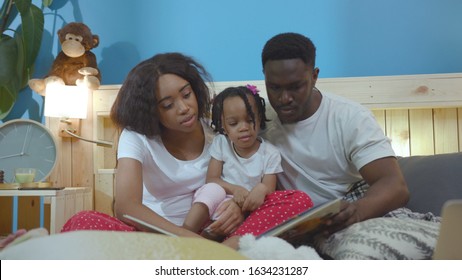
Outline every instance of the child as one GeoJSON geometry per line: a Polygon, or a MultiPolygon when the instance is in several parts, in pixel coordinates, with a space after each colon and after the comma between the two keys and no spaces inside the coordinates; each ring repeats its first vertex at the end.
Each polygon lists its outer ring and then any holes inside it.
{"type": "MultiPolygon", "coordinates": [[[[212,128],[219,133],[214,139],[209,150],[212,157],[208,166],[207,177],[207,184],[197,190],[195,194],[192,207],[185,219],[184,227],[196,232],[200,230],[210,218],[216,219],[219,211],[215,211],[221,202],[226,200],[226,195],[231,196],[235,203],[241,207],[242,211],[248,213],[260,207],[265,202],[265,197],[276,190],[276,174],[282,172],[280,152],[271,144],[264,141],[258,136],[260,129],[264,129],[267,119],[265,115],[265,104],[264,99],[260,97],[255,86],[248,85],[237,87],[231,87],[224,90],[214,99],[212,113],[212,128]]],[[[260,233],[279,223],[282,220],[265,217],[272,221],[265,227],[261,228],[260,233]]],[[[289,214],[282,210],[281,215],[285,220],[293,215],[291,210],[289,214]]],[[[301,206],[305,209],[313,204],[301,206]]]]}

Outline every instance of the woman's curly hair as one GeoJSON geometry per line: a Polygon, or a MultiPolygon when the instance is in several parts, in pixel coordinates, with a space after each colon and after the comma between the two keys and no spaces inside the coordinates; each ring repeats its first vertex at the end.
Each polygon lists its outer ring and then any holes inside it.
{"type": "Polygon", "coordinates": [[[110,115],[113,122],[121,129],[128,129],[144,135],[150,138],[160,134],[161,126],[159,119],[158,107],[158,101],[156,98],[156,93],[158,86],[159,77],[165,74],[174,74],[186,80],[190,84],[198,103],[198,114],[199,118],[205,118],[208,114],[210,110],[210,94],[206,81],[211,82],[210,76],[203,66],[197,62],[191,57],[178,53],[166,53],[156,55],[140,63],[130,71],[122,86],[112,107],[110,115]]]}

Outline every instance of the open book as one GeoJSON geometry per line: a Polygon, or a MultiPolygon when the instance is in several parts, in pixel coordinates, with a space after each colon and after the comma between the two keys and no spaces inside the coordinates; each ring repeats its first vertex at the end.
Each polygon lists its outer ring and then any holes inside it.
{"type": "Polygon", "coordinates": [[[341,203],[341,198],[336,199],[309,209],[291,218],[279,225],[265,232],[258,237],[271,236],[279,237],[286,240],[291,240],[292,238],[301,236],[308,238],[319,232],[323,227],[325,220],[339,212],[341,203]]]}
{"type": "MultiPolygon", "coordinates": [[[[302,235],[308,237],[316,233],[321,229],[326,219],[334,215],[340,211],[341,198],[330,201],[307,210],[291,218],[279,225],[269,230],[257,237],[258,238],[264,236],[274,236],[289,240],[293,237],[302,235]]],[[[130,221],[130,223],[140,229],[151,232],[164,234],[170,236],[178,236],[174,234],[130,215],[124,214],[123,217],[130,221]]]]}
{"type": "Polygon", "coordinates": [[[174,237],[178,236],[170,232],[148,223],[144,221],[124,213],[123,217],[131,222],[129,222],[129,223],[138,228],[150,232],[163,234],[174,237]]]}

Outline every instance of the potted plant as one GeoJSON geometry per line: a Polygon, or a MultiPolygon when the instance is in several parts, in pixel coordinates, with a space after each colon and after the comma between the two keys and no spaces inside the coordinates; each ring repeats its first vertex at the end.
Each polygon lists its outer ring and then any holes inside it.
{"type": "MultiPolygon", "coordinates": [[[[0,26],[1,30],[0,41],[0,59],[1,63],[0,72],[0,120],[4,119],[11,110],[16,100],[18,93],[27,86],[28,80],[32,77],[35,61],[40,48],[44,26],[44,18],[43,11],[29,0],[5,0],[0,11],[0,26]],[[15,30],[11,26],[19,14],[21,23],[15,30]]],[[[42,8],[50,6],[53,0],[42,0],[42,8]]]]}

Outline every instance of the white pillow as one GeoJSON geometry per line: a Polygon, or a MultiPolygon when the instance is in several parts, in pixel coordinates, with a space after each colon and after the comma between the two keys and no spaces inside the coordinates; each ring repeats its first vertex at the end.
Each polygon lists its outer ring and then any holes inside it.
{"type": "Polygon", "coordinates": [[[401,218],[379,217],[381,218],[370,219],[353,225],[324,239],[317,239],[315,246],[321,255],[325,255],[334,259],[358,259],[362,260],[369,259],[431,259],[439,231],[440,223],[421,220],[417,220],[405,218],[401,218]]]}
{"type": "Polygon", "coordinates": [[[204,239],[183,237],[172,237],[155,233],[139,232],[104,231],[74,231],[33,238],[15,245],[9,246],[0,252],[0,260],[7,260],[41,259],[56,260],[145,260],[150,259],[171,260],[181,259],[186,260],[204,260],[247,259],[233,249],[219,243],[204,239]]]}

